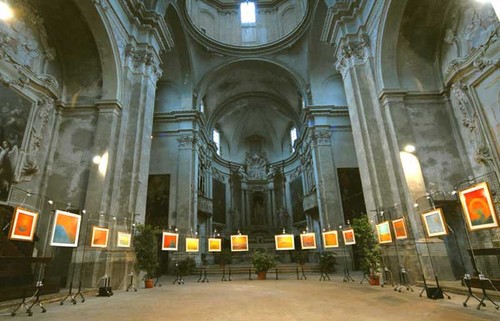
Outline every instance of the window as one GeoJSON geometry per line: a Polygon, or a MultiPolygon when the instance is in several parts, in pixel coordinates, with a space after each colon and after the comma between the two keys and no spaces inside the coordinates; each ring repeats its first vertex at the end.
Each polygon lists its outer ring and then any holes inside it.
{"type": "Polygon", "coordinates": [[[200,112],[204,113],[204,104],[203,99],[200,104],[200,112]]]}
{"type": "Polygon", "coordinates": [[[240,7],[241,23],[244,24],[252,24],[256,22],[255,2],[248,1],[240,3],[240,7]]]}
{"type": "Polygon", "coordinates": [[[295,150],[294,146],[295,142],[297,139],[297,128],[293,127],[290,131],[291,144],[292,148],[292,152],[296,151],[295,150]]]}
{"type": "Polygon", "coordinates": [[[213,140],[215,143],[217,147],[217,154],[220,155],[220,132],[218,130],[214,129],[213,132],[213,140]]]}

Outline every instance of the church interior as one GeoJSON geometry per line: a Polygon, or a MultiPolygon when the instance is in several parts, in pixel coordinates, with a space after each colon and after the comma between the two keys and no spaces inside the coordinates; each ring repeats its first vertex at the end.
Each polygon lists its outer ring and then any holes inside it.
{"type": "MultiPolygon", "coordinates": [[[[498,307],[500,283],[500,1],[490,0],[0,0],[0,277],[0,302],[65,292],[75,305],[81,289],[99,289],[99,294],[144,288],[143,279],[152,279],[157,291],[159,280],[182,281],[194,275],[216,282],[222,277],[256,278],[258,258],[270,260],[267,279],[314,274],[324,279],[338,275],[346,284],[372,281],[401,293],[419,284],[432,300],[449,296],[440,285],[457,280],[471,305],[498,307]]],[[[30,315],[36,308],[20,305],[30,315]]]]}

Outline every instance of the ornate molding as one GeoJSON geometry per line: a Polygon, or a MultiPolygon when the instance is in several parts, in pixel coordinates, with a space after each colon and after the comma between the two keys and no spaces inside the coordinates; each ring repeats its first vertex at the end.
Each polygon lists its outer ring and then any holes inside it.
{"type": "Polygon", "coordinates": [[[362,34],[359,36],[359,40],[345,41],[337,50],[337,60],[335,66],[338,71],[345,77],[347,70],[357,65],[364,64],[372,55],[370,41],[368,34],[362,34]]]}
{"type": "Polygon", "coordinates": [[[179,149],[191,149],[195,147],[197,140],[196,136],[192,135],[183,135],[177,138],[178,144],[179,149]]]}
{"type": "Polygon", "coordinates": [[[126,61],[126,65],[135,73],[140,73],[144,75],[152,76],[154,83],[162,76],[163,71],[160,67],[160,62],[156,56],[152,48],[148,47],[144,48],[139,48],[133,44],[128,44],[125,49],[126,61]]]}
{"type": "Polygon", "coordinates": [[[317,131],[311,135],[311,138],[315,146],[322,146],[331,145],[332,132],[323,130],[321,131],[317,131]]]}

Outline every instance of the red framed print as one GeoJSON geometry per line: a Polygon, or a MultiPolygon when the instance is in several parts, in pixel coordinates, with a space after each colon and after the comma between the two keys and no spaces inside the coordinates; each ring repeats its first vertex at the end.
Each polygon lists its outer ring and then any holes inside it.
{"type": "Polygon", "coordinates": [[[376,228],[378,239],[379,244],[390,243],[392,242],[392,236],[390,231],[389,220],[384,222],[376,225],[376,228]]]}
{"type": "Polygon", "coordinates": [[[442,211],[440,208],[427,212],[422,214],[422,217],[427,235],[430,237],[438,236],[447,235],[447,231],[445,222],[442,211]]]}
{"type": "Polygon", "coordinates": [[[186,252],[198,252],[199,250],[199,239],[197,238],[186,238],[186,252]]]}
{"type": "Polygon", "coordinates": [[[392,221],[393,228],[396,239],[400,240],[409,238],[408,237],[407,232],[406,230],[404,218],[400,218],[392,221]]]}
{"type": "Polygon", "coordinates": [[[248,251],[248,236],[246,235],[231,235],[231,251],[235,252],[244,251],[248,251]]]}
{"type": "Polygon", "coordinates": [[[275,235],[275,242],[276,250],[293,250],[295,249],[294,236],[291,234],[282,234],[278,235],[275,235]]]}
{"type": "Polygon", "coordinates": [[[315,249],[317,248],[316,243],[316,237],[315,233],[302,233],[304,234],[300,234],[301,244],[301,248],[304,249],[315,249]]]}
{"type": "Polygon", "coordinates": [[[338,238],[338,233],[335,229],[334,231],[323,232],[322,235],[324,247],[325,249],[328,248],[334,248],[339,247],[338,238]]]}
{"type": "Polygon", "coordinates": [[[109,233],[109,229],[96,226],[93,226],[92,233],[91,243],[91,247],[98,247],[103,248],[107,247],[109,233]]]}
{"type": "Polygon", "coordinates": [[[222,243],[220,238],[209,238],[208,241],[208,251],[211,252],[221,252],[221,243],[222,243]]]}
{"type": "Polygon", "coordinates": [[[462,205],[463,211],[467,225],[470,231],[498,227],[498,222],[496,213],[489,188],[487,182],[483,182],[458,192],[459,196],[462,205]]]}
{"type": "Polygon", "coordinates": [[[81,216],[73,213],[57,210],[56,209],[54,220],[52,232],[50,246],[71,247],[77,247],[80,229],[81,220],[81,216]]]}
{"type": "Polygon", "coordinates": [[[128,248],[130,247],[131,243],[131,235],[130,233],[122,232],[118,232],[117,237],[117,247],[128,248]]]}
{"type": "Polygon", "coordinates": [[[12,220],[10,227],[9,235],[9,239],[13,240],[22,241],[33,241],[34,236],[36,229],[38,217],[38,212],[33,212],[19,208],[16,208],[12,220]]]}
{"type": "Polygon", "coordinates": [[[344,242],[345,245],[352,245],[356,244],[354,230],[352,229],[348,229],[342,231],[344,242]]]}
{"type": "Polygon", "coordinates": [[[162,237],[162,250],[165,251],[177,251],[178,249],[178,240],[179,234],[177,233],[163,232],[162,237]]]}

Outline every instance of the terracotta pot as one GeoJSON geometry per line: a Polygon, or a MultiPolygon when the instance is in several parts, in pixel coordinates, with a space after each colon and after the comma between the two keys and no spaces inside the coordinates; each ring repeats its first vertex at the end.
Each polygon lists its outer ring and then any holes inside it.
{"type": "Polygon", "coordinates": [[[152,279],[146,279],[145,282],[145,288],[153,288],[154,286],[154,280],[152,279]]]}
{"type": "Polygon", "coordinates": [[[370,276],[369,279],[369,284],[372,285],[380,285],[380,281],[378,280],[380,280],[378,276],[370,276]]]}
{"type": "Polygon", "coordinates": [[[258,273],[258,280],[266,280],[267,272],[268,271],[262,271],[258,273]]]}

